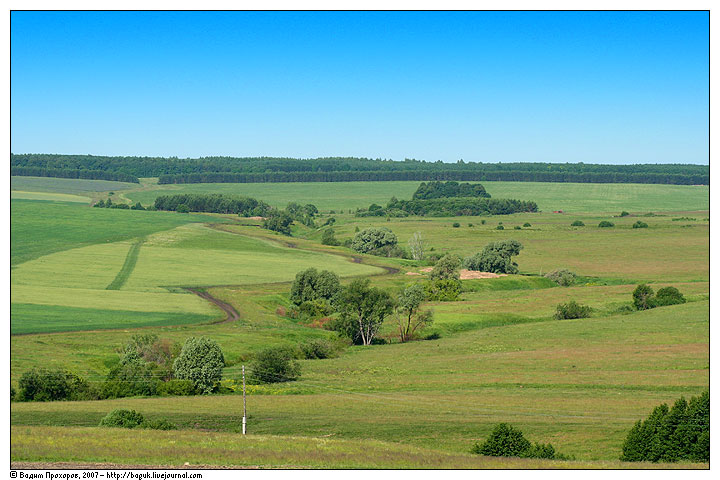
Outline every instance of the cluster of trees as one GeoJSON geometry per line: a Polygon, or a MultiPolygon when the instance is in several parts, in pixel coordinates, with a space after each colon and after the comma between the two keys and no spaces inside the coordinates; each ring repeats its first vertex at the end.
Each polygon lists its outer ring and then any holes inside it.
{"type": "Polygon", "coordinates": [[[225,363],[221,349],[215,341],[202,337],[190,337],[183,346],[151,334],[143,335],[138,334],[122,347],[119,360],[110,370],[105,380],[97,386],[76,375],[63,370],[34,369],[24,373],[19,380],[19,390],[13,400],[25,401],[84,400],[118,398],[133,396],[209,394],[218,389],[225,363]]]}
{"type": "Polygon", "coordinates": [[[483,185],[479,184],[461,183],[454,181],[443,182],[439,181],[433,181],[435,182],[421,183],[413,195],[412,199],[430,199],[456,197],[477,197],[490,198],[490,194],[487,193],[483,185]]]}
{"type": "Polygon", "coordinates": [[[357,252],[380,256],[406,258],[408,254],[398,244],[397,236],[389,229],[385,227],[376,228],[370,227],[356,233],[350,245],[351,248],[357,252]]]}
{"type": "Polygon", "coordinates": [[[455,163],[431,162],[409,159],[402,161],[347,157],[334,157],[307,159],[267,157],[221,157],[181,158],[75,155],[43,154],[11,154],[11,167],[35,167],[49,169],[91,170],[122,173],[138,177],[160,177],[160,183],[251,182],[344,181],[432,180],[471,181],[532,181],[557,182],[615,183],[709,184],[709,166],[676,164],[614,165],[531,163],[481,163],[459,161],[455,163]]]}
{"type": "Polygon", "coordinates": [[[683,397],[676,401],[672,408],[668,408],[668,404],[662,404],[654,409],[648,418],[642,421],[638,421],[629,432],[623,445],[621,460],[626,461],[676,462],[682,460],[700,462],[708,462],[710,458],[710,431],[709,427],[710,405],[709,390],[699,396],[691,398],[689,402],[683,397]]]}
{"type": "Polygon", "coordinates": [[[123,203],[113,203],[109,197],[106,201],[102,199],[93,205],[94,208],[107,208],[120,209],[143,210],[154,210],[153,206],[146,208],[139,202],[134,203],[136,204],[131,205],[123,203]]]}
{"type": "Polygon", "coordinates": [[[664,287],[659,289],[657,293],[647,284],[639,284],[633,292],[633,304],[637,310],[645,310],[657,307],[664,306],[686,303],[686,299],[678,289],[674,287],[664,287]]]}
{"type": "Polygon", "coordinates": [[[233,195],[217,194],[177,194],[173,195],[164,195],[158,196],[155,200],[154,206],[156,210],[173,211],[179,211],[180,206],[185,206],[180,210],[185,210],[193,212],[236,214],[243,216],[265,216],[271,211],[272,207],[263,202],[253,198],[233,195]]]}
{"type": "Polygon", "coordinates": [[[80,179],[103,180],[126,182],[135,183],[139,183],[139,179],[135,176],[120,172],[115,172],[100,170],[72,169],[47,168],[43,167],[27,167],[13,166],[11,169],[11,175],[16,176],[27,176],[46,177],[65,178],[80,179]]]}
{"type": "Polygon", "coordinates": [[[521,431],[505,423],[502,423],[495,426],[491,433],[485,442],[481,443],[476,443],[471,450],[472,453],[489,456],[553,459],[562,460],[568,459],[568,457],[557,452],[551,444],[532,443],[526,439],[521,431]]]}
{"type": "Polygon", "coordinates": [[[368,209],[358,209],[356,213],[358,217],[378,216],[399,217],[405,217],[409,215],[432,216],[461,216],[500,215],[524,212],[538,212],[536,202],[510,199],[476,198],[467,197],[451,198],[400,200],[393,197],[385,208],[375,204],[371,205],[368,209]]]}
{"type": "Polygon", "coordinates": [[[487,244],[481,252],[469,257],[464,260],[464,266],[469,270],[497,273],[514,274],[518,273],[518,265],[511,258],[517,256],[523,248],[522,244],[515,240],[504,240],[487,244]]]}
{"type": "Polygon", "coordinates": [[[426,326],[432,324],[433,318],[432,312],[422,310],[421,303],[427,299],[425,286],[418,284],[408,285],[396,298],[385,290],[375,287],[370,287],[370,279],[358,279],[345,286],[341,286],[337,275],[328,271],[321,271],[312,268],[298,272],[290,290],[290,299],[300,315],[308,317],[336,315],[329,324],[329,328],[336,331],[342,336],[351,340],[354,344],[365,345],[376,343],[376,335],[386,318],[394,313],[397,321],[400,340],[404,342],[413,339],[417,332],[426,326]]]}

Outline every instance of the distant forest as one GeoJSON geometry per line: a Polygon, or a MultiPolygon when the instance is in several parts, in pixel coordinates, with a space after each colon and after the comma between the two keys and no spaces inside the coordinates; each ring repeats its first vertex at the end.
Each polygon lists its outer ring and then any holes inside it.
{"type": "Polygon", "coordinates": [[[161,184],[178,183],[247,183],[282,182],[390,181],[397,180],[432,181],[442,180],[463,181],[524,181],[547,182],[678,184],[683,185],[703,184],[709,185],[709,165],[657,164],[613,165],[574,163],[476,163],[460,161],[456,163],[429,162],[410,159],[402,161],[346,157],[335,157],[308,159],[265,157],[203,157],[195,159],[152,157],[118,157],[82,155],[36,154],[11,154],[12,175],[54,176],[68,178],[100,178],[110,180],[136,181],[140,177],[158,177],[161,184]]]}

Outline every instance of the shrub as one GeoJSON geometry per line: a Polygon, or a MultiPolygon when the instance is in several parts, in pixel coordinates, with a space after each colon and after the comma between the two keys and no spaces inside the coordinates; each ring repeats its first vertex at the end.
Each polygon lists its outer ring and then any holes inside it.
{"type": "Polygon", "coordinates": [[[493,456],[532,458],[553,459],[565,460],[567,457],[556,452],[554,448],[551,444],[542,444],[538,443],[532,444],[524,437],[521,431],[505,423],[501,423],[495,427],[486,441],[482,444],[475,444],[470,452],[482,455],[493,456]]]}
{"type": "Polygon", "coordinates": [[[484,225],[486,224],[486,220],[485,219],[481,219],[481,224],[484,225]]]}
{"type": "Polygon", "coordinates": [[[468,223],[468,227],[473,227],[474,226],[473,223],[468,223]]]}
{"type": "Polygon", "coordinates": [[[11,384],[10,391],[10,399],[11,401],[15,400],[16,395],[16,391],[12,385],[11,384]]]}
{"type": "Polygon", "coordinates": [[[194,384],[199,393],[210,393],[222,377],[222,373],[225,363],[223,354],[217,342],[203,337],[197,338],[192,336],[185,343],[180,354],[173,364],[174,372],[176,378],[181,379],[191,380],[194,384]]]}
{"type": "Polygon", "coordinates": [[[518,272],[518,265],[512,261],[512,256],[517,256],[523,247],[521,243],[515,240],[507,240],[491,243],[485,246],[481,252],[465,259],[464,266],[470,270],[498,273],[514,274],[518,272]]]}
{"type": "Polygon", "coordinates": [[[585,226],[584,222],[583,222],[580,220],[576,220],[570,224],[572,225],[570,226],[580,227],[585,226]]]}
{"type": "Polygon", "coordinates": [[[459,298],[462,288],[461,280],[451,279],[440,279],[428,282],[425,286],[425,298],[429,301],[454,301],[459,298]]]}
{"type": "Polygon", "coordinates": [[[654,409],[648,418],[642,421],[638,421],[629,432],[623,445],[621,460],[626,461],[676,462],[680,460],[703,462],[708,462],[710,454],[709,435],[709,421],[710,407],[709,390],[699,396],[691,398],[689,403],[682,397],[676,401],[672,408],[668,408],[667,404],[662,404],[654,409]]]}
{"type": "Polygon", "coordinates": [[[560,286],[569,286],[575,283],[577,277],[575,273],[569,270],[565,269],[558,269],[545,274],[544,276],[560,286]]]}
{"type": "Polygon", "coordinates": [[[504,230],[504,226],[502,225],[498,225],[496,228],[496,230],[504,230]]]}
{"type": "Polygon", "coordinates": [[[69,400],[86,400],[95,399],[99,396],[90,386],[87,381],[76,375],[61,369],[54,370],[38,369],[33,369],[22,374],[18,383],[20,391],[16,394],[19,401],[46,401],[69,400]]]}
{"type": "Polygon", "coordinates": [[[393,246],[397,244],[397,237],[392,231],[384,227],[379,228],[367,228],[357,233],[354,238],[352,244],[353,251],[354,250],[361,253],[369,253],[386,246],[393,246]]]}
{"type": "Polygon", "coordinates": [[[176,212],[179,213],[189,213],[190,211],[189,207],[188,206],[184,204],[181,204],[176,207],[176,212]]]}
{"type": "Polygon", "coordinates": [[[639,228],[648,228],[648,224],[644,222],[637,220],[632,226],[632,228],[636,229],[639,228]]]}
{"type": "Polygon", "coordinates": [[[334,301],[340,289],[339,277],[335,273],[325,270],[319,272],[314,268],[310,268],[297,273],[290,290],[290,299],[294,304],[299,306],[306,302],[318,301],[322,300],[329,304],[334,301]]]}
{"type": "Polygon", "coordinates": [[[517,225],[513,227],[515,228],[513,229],[517,230],[521,230],[522,228],[521,226],[517,225]]]}
{"type": "Polygon", "coordinates": [[[261,383],[275,383],[296,380],[301,374],[300,366],[294,358],[294,353],[291,348],[283,347],[272,347],[259,352],[250,367],[251,371],[250,378],[255,381],[261,383]]]}
{"type": "MultiPolygon", "coordinates": [[[[323,232],[321,242],[323,245],[336,246],[340,245],[340,242],[334,236],[335,232],[333,228],[328,228],[323,232]]],[[[334,218],[331,219],[334,220],[334,218]]]]}
{"type": "Polygon", "coordinates": [[[459,222],[455,222],[452,224],[453,228],[458,228],[460,227],[460,223],[459,222]]]}
{"type": "Polygon", "coordinates": [[[144,419],[143,415],[134,410],[120,409],[115,409],[106,415],[100,422],[99,426],[121,428],[130,428],[130,429],[138,427],[143,423],[144,419]]]}
{"type": "Polygon", "coordinates": [[[605,221],[601,221],[598,225],[598,227],[603,228],[605,228],[614,227],[614,223],[604,220],[605,221]]]}
{"type": "Polygon", "coordinates": [[[529,223],[527,222],[523,224],[523,227],[527,228],[533,226],[529,223]]]}
{"type": "Polygon", "coordinates": [[[641,284],[636,287],[632,294],[633,296],[633,304],[637,310],[644,310],[654,308],[656,305],[653,297],[654,293],[653,289],[646,284],[641,284]]]}
{"type": "Polygon", "coordinates": [[[458,256],[451,254],[446,254],[437,261],[430,273],[430,280],[446,280],[448,279],[459,280],[460,276],[459,269],[460,271],[461,261],[458,256]]]}
{"type": "Polygon", "coordinates": [[[141,428],[157,430],[176,430],[177,426],[165,419],[156,419],[154,420],[146,420],[142,422],[139,426],[141,428]]]}
{"type": "Polygon", "coordinates": [[[189,396],[196,395],[197,393],[194,382],[190,380],[172,379],[158,384],[157,389],[157,394],[164,396],[189,396]]]}
{"type": "Polygon", "coordinates": [[[686,299],[684,297],[677,288],[669,286],[659,289],[655,296],[655,302],[657,306],[663,306],[679,304],[686,303],[686,299]]]}
{"type": "Polygon", "coordinates": [[[620,213],[620,217],[622,217],[629,216],[629,212],[625,211],[623,211],[620,213]]]}
{"type": "Polygon", "coordinates": [[[573,300],[564,304],[557,304],[556,311],[554,318],[559,320],[566,319],[573,319],[586,318],[590,316],[592,309],[588,306],[581,305],[573,300]]]}
{"type": "Polygon", "coordinates": [[[321,339],[314,339],[301,343],[299,346],[300,351],[305,359],[322,359],[331,358],[333,351],[333,347],[327,340],[321,339]]]}

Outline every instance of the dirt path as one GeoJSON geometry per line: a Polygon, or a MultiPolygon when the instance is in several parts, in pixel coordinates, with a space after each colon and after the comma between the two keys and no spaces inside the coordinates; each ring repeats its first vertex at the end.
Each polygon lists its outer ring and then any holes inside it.
{"type": "Polygon", "coordinates": [[[226,320],[218,323],[227,323],[237,321],[240,319],[239,313],[235,310],[233,306],[218,299],[214,297],[207,292],[203,290],[192,288],[187,288],[185,289],[212,303],[216,305],[225,312],[227,316],[226,320]]]}

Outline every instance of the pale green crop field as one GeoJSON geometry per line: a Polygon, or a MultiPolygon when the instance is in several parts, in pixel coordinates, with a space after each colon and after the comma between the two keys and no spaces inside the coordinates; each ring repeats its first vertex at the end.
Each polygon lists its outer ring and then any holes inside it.
{"type": "MultiPolygon", "coordinates": [[[[709,186],[625,184],[596,184],[529,182],[480,182],[494,198],[510,198],[535,201],[541,211],[564,210],[571,213],[628,212],[641,212],[709,210],[709,186]]],[[[147,185],[140,189],[126,191],[122,194],[134,202],[139,201],[144,205],[152,204],[157,196],[181,193],[213,193],[234,194],[253,197],[275,206],[284,207],[290,202],[311,203],[323,211],[357,209],[366,208],[373,203],[384,205],[394,196],[400,199],[410,199],[421,182],[411,181],[393,182],[336,182],[209,184],[147,185]]]]}
{"type": "Polygon", "coordinates": [[[11,199],[35,200],[46,201],[68,202],[83,203],[88,203],[92,200],[88,197],[70,194],[58,193],[37,192],[29,191],[11,190],[11,199]]]}
{"type": "Polygon", "coordinates": [[[11,190],[73,194],[78,194],[96,192],[106,192],[137,188],[140,186],[134,183],[100,180],[76,179],[45,177],[17,176],[11,176],[11,190]]]}

